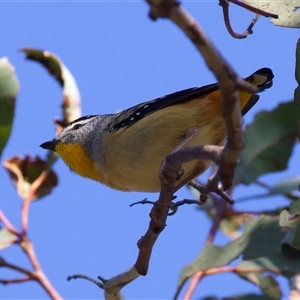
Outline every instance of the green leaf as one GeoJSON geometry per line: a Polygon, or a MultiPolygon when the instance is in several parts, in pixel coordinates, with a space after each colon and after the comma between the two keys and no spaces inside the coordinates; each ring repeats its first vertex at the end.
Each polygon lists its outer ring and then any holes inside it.
{"type": "Polygon", "coordinates": [[[287,244],[283,244],[281,251],[281,253],[276,254],[265,257],[262,257],[252,260],[243,261],[238,264],[237,267],[240,271],[256,268],[259,270],[264,270],[269,272],[273,272],[277,274],[280,274],[289,278],[295,274],[299,273],[300,267],[300,251],[293,248],[287,244]]]}
{"type": "Polygon", "coordinates": [[[252,259],[257,257],[270,255],[276,253],[280,253],[282,241],[286,235],[286,231],[282,229],[279,225],[279,221],[278,217],[262,216],[258,218],[254,218],[249,220],[245,225],[245,229],[241,237],[234,241],[233,243],[242,248],[243,260],[252,259]]]}
{"type": "Polygon", "coordinates": [[[196,273],[196,272],[211,269],[211,268],[223,266],[228,264],[237,257],[240,253],[240,249],[231,243],[229,243],[224,247],[207,244],[204,247],[201,252],[195,260],[189,265],[185,266],[181,272],[180,276],[177,290],[176,294],[178,294],[182,287],[185,281],[196,273]]]}
{"type": "Polygon", "coordinates": [[[279,171],[286,169],[288,161],[297,137],[297,132],[295,124],[300,115],[299,109],[298,111],[292,101],[291,102],[283,103],[273,110],[268,112],[264,111],[257,114],[253,123],[246,127],[246,131],[248,142],[246,148],[242,151],[239,164],[237,166],[235,173],[235,184],[241,183],[248,184],[252,183],[255,179],[261,175],[272,172],[279,171]]]}
{"type": "Polygon", "coordinates": [[[206,245],[198,256],[191,264],[184,267],[180,275],[178,286],[178,289],[182,287],[185,281],[199,271],[204,271],[213,268],[224,266],[228,264],[242,254],[244,259],[252,259],[258,257],[271,255],[280,253],[282,242],[286,235],[286,231],[278,225],[279,217],[261,216],[258,218],[253,218],[248,220],[245,224],[245,229],[242,236],[222,247],[209,244],[206,245]]]}
{"type": "Polygon", "coordinates": [[[80,101],[80,94],[75,79],[69,69],[65,66],[60,58],[54,54],[47,51],[37,49],[29,48],[22,48],[21,50],[26,54],[26,58],[40,63],[47,69],[50,74],[54,76],[59,83],[63,88],[63,110],[64,116],[63,121],[59,121],[63,127],[68,124],[66,124],[81,116],[80,101]]]}
{"type": "Polygon", "coordinates": [[[17,240],[18,240],[18,237],[14,234],[9,231],[5,228],[1,228],[0,231],[0,250],[1,250],[10,246],[17,240]]]}
{"type": "Polygon", "coordinates": [[[246,280],[251,282],[260,287],[261,291],[267,296],[268,296],[272,299],[281,299],[282,295],[282,292],[278,283],[271,275],[264,276],[261,272],[240,272],[237,274],[246,280]]]}
{"type": "Polygon", "coordinates": [[[243,295],[239,295],[230,297],[226,297],[221,300],[272,300],[271,298],[264,296],[266,295],[252,294],[241,294],[243,295]]]}
{"type": "Polygon", "coordinates": [[[269,194],[271,195],[280,194],[287,194],[296,190],[298,190],[300,182],[300,176],[298,176],[284,180],[281,181],[277,183],[269,190],[269,194]]]}
{"type": "Polygon", "coordinates": [[[300,110],[300,40],[299,38],[296,47],[296,61],[295,74],[295,78],[298,84],[297,88],[295,89],[294,96],[294,103],[300,110]]]}
{"type": "Polygon", "coordinates": [[[280,215],[279,222],[280,227],[285,227],[290,229],[287,233],[287,234],[284,241],[296,249],[300,250],[300,219],[299,208],[300,200],[296,201],[290,210],[290,212],[286,210],[282,211],[280,215]],[[291,213],[292,210],[295,213],[291,213]]]}
{"type": "Polygon", "coordinates": [[[279,194],[283,195],[293,201],[297,200],[299,197],[295,195],[289,194],[294,191],[298,190],[300,182],[300,176],[295,176],[297,177],[290,178],[279,182],[269,189],[268,193],[247,196],[242,198],[239,198],[239,202],[241,200],[250,200],[262,198],[271,196],[279,194]]]}
{"type": "Polygon", "coordinates": [[[15,106],[16,95],[19,89],[19,83],[14,71],[14,68],[6,57],[0,58],[0,157],[3,150],[9,138],[11,131],[13,123],[15,106]]]}

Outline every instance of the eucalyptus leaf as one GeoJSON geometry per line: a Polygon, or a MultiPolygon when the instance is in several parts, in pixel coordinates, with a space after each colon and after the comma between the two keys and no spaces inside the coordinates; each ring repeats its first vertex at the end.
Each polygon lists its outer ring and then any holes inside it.
{"type": "Polygon", "coordinates": [[[16,96],[19,90],[19,83],[14,71],[14,68],[6,57],[0,58],[0,157],[3,150],[9,138],[12,128],[14,118],[15,104],[16,100],[16,96]]]}
{"type": "Polygon", "coordinates": [[[279,217],[261,216],[258,218],[253,218],[248,220],[245,224],[245,229],[242,236],[224,246],[219,246],[208,244],[207,243],[200,253],[192,263],[184,267],[181,273],[178,285],[178,289],[180,289],[185,281],[197,272],[225,266],[241,255],[243,256],[243,259],[252,259],[264,256],[268,256],[278,254],[280,253],[283,241],[286,235],[286,230],[279,226],[279,217]]]}
{"type": "Polygon", "coordinates": [[[287,168],[287,164],[297,137],[296,122],[300,115],[299,110],[295,109],[295,104],[291,101],[289,102],[280,104],[278,107],[271,111],[264,111],[257,114],[253,123],[246,127],[246,133],[248,141],[246,148],[241,152],[240,161],[235,171],[235,176],[234,180],[236,184],[240,183],[249,184],[255,181],[261,175],[272,172],[281,171],[287,168]]]}
{"type": "Polygon", "coordinates": [[[274,25],[286,27],[296,28],[300,28],[300,12],[296,10],[300,3],[296,1],[268,0],[243,0],[243,2],[247,4],[260,9],[266,12],[272,13],[278,15],[278,19],[272,18],[271,21],[274,25]]]}

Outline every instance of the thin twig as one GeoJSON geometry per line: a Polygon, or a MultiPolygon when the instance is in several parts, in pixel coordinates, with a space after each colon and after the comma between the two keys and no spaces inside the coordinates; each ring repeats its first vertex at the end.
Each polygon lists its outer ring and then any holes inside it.
{"type": "Polygon", "coordinates": [[[52,299],[62,299],[61,295],[57,292],[48,279],[42,269],[35,253],[33,245],[27,237],[28,223],[29,208],[32,201],[38,189],[43,183],[46,179],[49,171],[43,171],[35,181],[31,185],[28,194],[24,200],[21,211],[21,228],[22,232],[20,245],[27,256],[35,272],[33,272],[35,280],[37,280],[44,289],[52,299]]]}
{"type": "Polygon", "coordinates": [[[129,207],[132,207],[138,204],[151,204],[153,205],[157,202],[153,201],[147,200],[147,198],[144,199],[140,201],[135,202],[129,205],[129,207]]]}
{"type": "MultiPolygon", "coordinates": [[[[191,281],[187,290],[185,293],[185,294],[182,299],[189,300],[187,299],[192,299],[192,297],[199,283],[202,279],[204,276],[203,272],[198,272],[192,276],[191,281]]],[[[177,299],[177,298],[178,297],[174,298],[177,299]]]]}
{"type": "Polygon", "coordinates": [[[31,278],[31,279],[36,280],[36,277],[34,273],[33,272],[18,266],[13,264],[9,263],[3,259],[0,259],[0,267],[4,267],[10,269],[24,274],[31,278]]]}
{"type": "MultiPolygon", "coordinates": [[[[222,201],[222,199],[218,199],[215,204],[216,212],[215,216],[214,216],[212,225],[208,235],[206,241],[207,244],[211,244],[213,241],[220,226],[221,220],[222,222],[223,215],[226,210],[227,206],[226,202],[222,201]]],[[[201,272],[197,272],[192,276],[191,281],[183,298],[184,299],[192,299],[192,295],[193,295],[198,285],[201,280],[205,275],[205,273],[201,272]]]]}
{"type": "Polygon", "coordinates": [[[237,273],[257,272],[261,272],[259,273],[266,272],[271,272],[278,275],[280,274],[287,273],[293,273],[286,269],[279,269],[275,267],[274,268],[258,267],[247,267],[243,268],[239,267],[231,267],[227,266],[225,267],[211,268],[211,269],[204,271],[202,271],[204,275],[212,275],[216,274],[232,272],[237,273]]]}
{"type": "Polygon", "coordinates": [[[253,33],[253,31],[252,29],[257,21],[260,15],[258,13],[256,16],[252,21],[246,30],[246,31],[241,34],[235,32],[232,27],[230,22],[229,11],[229,2],[226,0],[220,0],[220,6],[222,6],[223,16],[226,28],[231,36],[237,39],[243,39],[247,37],[248,35],[253,33]]]}
{"type": "MultiPolygon", "coordinates": [[[[211,188],[209,187],[211,186],[207,185],[206,186],[195,181],[192,181],[188,184],[197,190],[200,194],[200,203],[203,204],[206,202],[209,193],[211,197],[213,194],[209,192],[211,191],[215,193],[231,205],[235,204],[234,203],[234,200],[230,197],[231,196],[223,191],[221,186],[219,186],[211,188]]],[[[212,176],[210,180],[214,178],[214,176],[212,176]]]]}
{"type": "Polygon", "coordinates": [[[31,185],[28,193],[26,197],[23,202],[21,212],[21,219],[22,235],[25,236],[27,235],[28,224],[29,210],[30,205],[38,188],[40,187],[46,178],[48,174],[48,171],[43,171],[39,176],[31,185]]]}
{"type": "Polygon", "coordinates": [[[229,194],[224,192],[221,187],[218,187],[213,191],[218,195],[224,200],[231,205],[235,204],[234,203],[234,200],[231,198],[229,194]]]}
{"type": "Polygon", "coordinates": [[[67,279],[69,281],[73,279],[84,279],[89,281],[95,284],[100,288],[103,289],[103,283],[96,280],[90,277],[84,275],[78,274],[74,274],[76,275],[68,276],[67,279]]]}
{"type": "MultiPolygon", "coordinates": [[[[224,266],[226,267],[222,267],[212,268],[210,269],[197,272],[192,276],[191,283],[191,289],[187,291],[183,298],[187,300],[192,298],[193,293],[198,284],[205,276],[226,273],[249,273],[253,272],[253,273],[257,272],[261,273],[266,272],[271,272],[277,275],[281,274],[292,273],[290,274],[294,273],[282,268],[281,270],[275,267],[274,268],[256,267],[247,267],[243,268],[239,267],[234,267],[224,266]]],[[[179,288],[173,298],[174,300],[178,299],[179,293],[183,286],[186,281],[179,287],[179,288]]]]}
{"type": "Polygon", "coordinates": [[[213,222],[211,228],[207,237],[206,242],[207,244],[211,244],[212,243],[219,228],[225,211],[226,211],[227,205],[228,204],[220,199],[219,199],[218,203],[215,205],[216,211],[216,213],[213,219],[213,222]]]}
{"type": "Polygon", "coordinates": [[[15,283],[22,283],[32,280],[32,278],[28,276],[28,277],[19,278],[9,279],[0,279],[0,283],[4,285],[15,283]]]}
{"type": "Polygon", "coordinates": [[[61,295],[57,292],[48,279],[42,269],[35,253],[33,245],[28,239],[28,238],[23,236],[23,240],[21,244],[22,248],[26,254],[34,270],[33,274],[34,274],[35,278],[40,284],[52,299],[62,299],[61,295]]]}

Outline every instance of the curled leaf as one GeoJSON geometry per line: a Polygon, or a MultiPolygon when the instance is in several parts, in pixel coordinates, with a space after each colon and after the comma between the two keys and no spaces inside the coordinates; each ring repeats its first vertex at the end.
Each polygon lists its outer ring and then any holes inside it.
{"type": "Polygon", "coordinates": [[[54,187],[58,184],[58,179],[54,171],[51,170],[47,171],[47,163],[43,160],[38,157],[32,158],[27,154],[24,159],[16,156],[6,160],[3,163],[4,168],[6,169],[20,197],[24,199],[27,197],[32,183],[36,180],[43,171],[47,172],[45,179],[37,189],[35,195],[33,195],[33,200],[38,199],[50,193],[54,187]]]}
{"type": "Polygon", "coordinates": [[[295,104],[292,101],[280,104],[278,107],[271,111],[264,111],[257,114],[253,123],[246,127],[246,133],[248,141],[246,148],[241,152],[240,161],[235,171],[235,177],[234,179],[236,184],[240,183],[249,184],[255,180],[261,175],[272,172],[283,170],[287,168],[287,164],[292,152],[297,137],[296,122],[299,117],[299,110],[295,109],[295,104]]]}
{"type": "Polygon", "coordinates": [[[63,101],[62,105],[63,111],[63,120],[56,120],[57,128],[57,132],[60,132],[62,128],[72,121],[80,117],[81,115],[80,98],[80,94],[75,79],[67,67],[65,66],[60,58],[54,54],[47,51],[37,49],[29,48],[22,48],[21,50],[26,54],[26,58],[40,63],[47,69],[49,73],[55,77],[55,78],[63,88],[63,101]]]}

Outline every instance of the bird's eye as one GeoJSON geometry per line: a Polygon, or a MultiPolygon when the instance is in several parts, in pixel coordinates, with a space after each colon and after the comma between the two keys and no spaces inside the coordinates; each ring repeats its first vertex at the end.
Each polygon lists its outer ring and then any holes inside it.
{"type": "Polygon", "coordinates": [[[81,124],[77,124],[75,125],[74,125],[72,129],[74,130],[78,130],[82,125],[81,124]]]}

